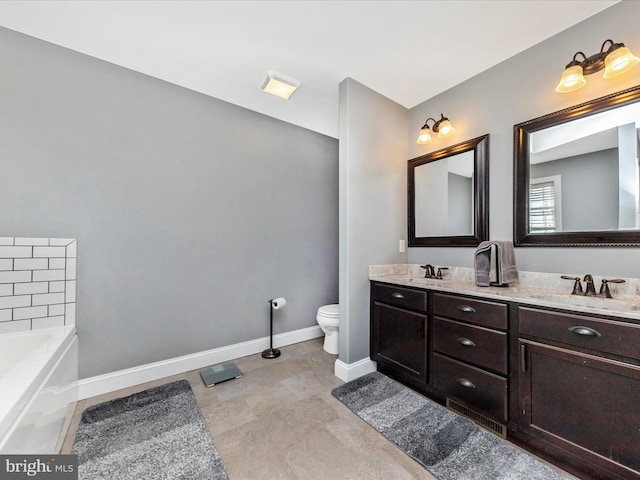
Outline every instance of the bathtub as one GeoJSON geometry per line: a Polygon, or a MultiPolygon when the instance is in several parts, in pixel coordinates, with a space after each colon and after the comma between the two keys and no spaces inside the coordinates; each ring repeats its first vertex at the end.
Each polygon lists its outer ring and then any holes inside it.
{"type": "Polygon", "coordinates": [[[78,374],[77,361],[77,338],[75,326],[60,327],[0,335],[0,453],[6,454],[16,453],[25,454],[57,454],[60,449],[78,399],[77,386],[78,374]]]}

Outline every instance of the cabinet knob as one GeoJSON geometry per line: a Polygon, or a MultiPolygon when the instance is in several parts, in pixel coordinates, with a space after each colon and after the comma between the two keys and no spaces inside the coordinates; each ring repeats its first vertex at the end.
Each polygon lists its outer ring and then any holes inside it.
{"type": "Polygon", "coordinates": [[[583,326],[573,326],[568,329],[568,330],[573,333],[584,336],[601,337],[601,334],[597,331],[589,327],[583,326]]]}
{"type": "Polygon", "coordinates": [[[476,388],[476,387],[472,382],[467,379],[463,378],[459,378],[458,380],[457,378],[457,382],[464,387],[469,388],[476,388]]]}
{"type": "Polygon", "coordinates": [[[459,305],[457,308],[459,311],[467,313],[474,313],[475,311],[476,310],[472,307],[467,305],[459,305]]]}
{"type": "Polygon", "coordinates": [[[462,337],[457,339],[457,342],[464,346],[471,347],[475,347],[475,343],[471,340],[467,338],[462,337]]]}
{"type": "Polygon", "coordinates": [[[393,297],[397,299],[403,299],[404,297],[405,296],[400,293],[395,292],[395,293],[392,294],[392,298],[393,297]]]}

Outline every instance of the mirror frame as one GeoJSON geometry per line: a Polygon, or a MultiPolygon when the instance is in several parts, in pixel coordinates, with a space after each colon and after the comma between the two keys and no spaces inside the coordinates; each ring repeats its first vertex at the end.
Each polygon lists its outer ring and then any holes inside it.
{"type": "MultiPolygon", "coordinates": [[[[529,234],[529,184],[530,180],[529,163],[529,154],[530,136],[536,131],[636,102],[640,100],[640,85],[603,97],[599,98],[518,124],[514,126],[514,206],[513,211],[514,245],[518,247],[599,247],[640,246],[640,230],[599,231],[543,233],[529,234]]],[[[598,192],[587,192],[588,195],[596,195],[598,192]]]]}
{"type": "Polygon", "coordinates": [[[415,247],[425,246],[432,247],[436,246],[451,247],[478,246],[482,241],[489,240],[489,133],[482,136],[409,160],[407,177],[408,191],[408,247],[415,247]],[[474,151],[474,231],[472,235],[448,236],[416,237],[415,232],[415,168],[427,163],[447,158],[468,151],[474,151]]]}

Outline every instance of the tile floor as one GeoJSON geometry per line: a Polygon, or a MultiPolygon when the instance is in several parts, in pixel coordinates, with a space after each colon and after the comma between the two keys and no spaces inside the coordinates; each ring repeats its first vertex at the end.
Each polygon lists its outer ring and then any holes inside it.
{"type": "Polygon", "coordinates": [[[243,377],[209,388],[204,386],[197,370],[79,401],[71,425],[62,448],[62,454],[70,452],[82,411],[89,406],[183,378],[189,381],[226,469],[230,480],[282,479],[289,480],[363,480],[435,479],[425,469],[384,438],[331,396],[331,390],[342,383],[333,373],[336,356],[324,353],[321,338],[281,348],[282,355],[278,359],[265,360],[259,354],[237,359],[236,363],[243,373],[243,377]]]}

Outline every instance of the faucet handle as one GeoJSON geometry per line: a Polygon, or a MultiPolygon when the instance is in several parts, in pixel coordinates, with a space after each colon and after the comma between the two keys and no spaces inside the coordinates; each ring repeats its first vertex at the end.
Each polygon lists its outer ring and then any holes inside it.
{"type": "Polygon", "coordinates": [[[448,270],[448,267],[439,267],[437,271],[437,276],[435,276],[439,279],[443,279],[443,270],[448,270]]]}
{"type": "Polygon", "coordinates": [[[563,275],[560,277],[563,279],[573,280],[575,282],[573,288],[572,295],[576,295],[583,294],[583,291],[580,277],[574,277],[563,275]]]}
{"type": "Polygon", "coordinates": [[[610,292],[609,285],[609,283],[625,283],[625,279],[602,279],[602,281],[600,289],[599,294],[605,297],[606,298],[613,298],[610,292]]]}

